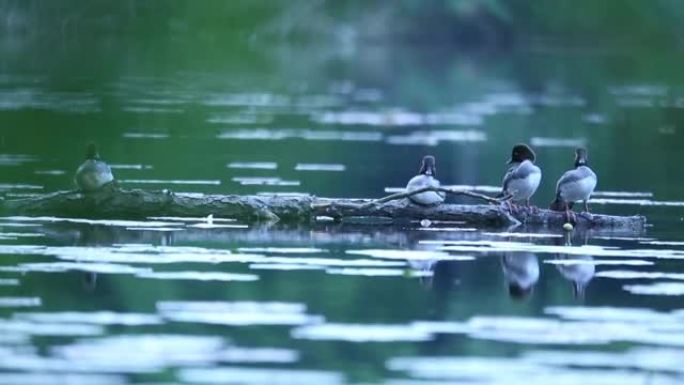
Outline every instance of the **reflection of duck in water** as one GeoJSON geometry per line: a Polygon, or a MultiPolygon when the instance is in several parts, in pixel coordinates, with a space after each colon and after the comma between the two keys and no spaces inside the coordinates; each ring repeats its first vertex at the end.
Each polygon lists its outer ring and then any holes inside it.
{"type": "Polygon", "coordinates": [[[502,259],[502,266],[507,283],[508,283],[509,293],[511,297],[521,299],[530,295],[539,278],[540,272],[538,257],[532,253],[519,252],[517,253],[505,253],[502,259]]]}
{"type": "MultiPolygon", "coordinates": [[[[440,183],[436,178],[436,171],[435,158],[429,154],[422,159],[421,166],[418,175],[414,176],[408,183],[405,190],[409,192],[428,187],[439,187],[440,183]]],[[[432,191],[427,191],[410,196],[409,198],[412,202],[420,205],[429,206],[438,205],[444,201],[444,193],[440,193],[432,191]]]]}
{"type": "MultiPolygon", "coordinates": [[[[577,262],[571,264],[563,263],[556,264],[556,267],[563,277],[572,283],[574,298],[584,298],[585,289],[593,278],[595,273],[595,266],[593,262],[593,257],[589,255],[579,255],[557,254],[555,260],[560,261],[573,260],[577,262]]],[[[564,238],[558,238],[556,244],[568,246],[572,246],[571,235],[567,232],[564,238]]],[[[583,239],[583,244],[587,244],[587,233],[577,233],[576,238],[583,239]]]]}
{"type": "Polygon", "coordinates": [[[558,260],[576,260],[582,262],[569,264],[557,264],[556,267],[563,277],[572,283],[574,298],[583,298],[585,290],[589,283],[593,279],[595,272],[595,265],[592,263],[593,257],[589,255],[560,255],[555,258],[558,260]]]}
{"type": "Polygon", "coordinates": [[[78,188],[84,192],[92,192],[97,190],[114,180],[114,178],[110,168],[104,161],[100,160],[96,145],[94,143],[90,143],[87,147],[86,154],[86,159],[77,170],[74,180],[78,188]]]}

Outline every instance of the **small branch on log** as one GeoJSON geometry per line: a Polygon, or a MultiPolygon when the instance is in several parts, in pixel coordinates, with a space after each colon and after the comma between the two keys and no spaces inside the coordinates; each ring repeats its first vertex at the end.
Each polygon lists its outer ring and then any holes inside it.
{"type": "Polygon", "coordinates": [[[434,192],[441,192],[453,195],[461,195],[486,201],[487,202],[497,204],[504,202],[502,200],[490,197],[485,195],[463,190],[454,190],[442,187],[424,187],[424,188],[408,191],[399,192],[385,197],[374,200],[360,207],[362,208],[366,208],[392,201],[411,197],[411,196],[425,192],[433,191],[434,192]]]}

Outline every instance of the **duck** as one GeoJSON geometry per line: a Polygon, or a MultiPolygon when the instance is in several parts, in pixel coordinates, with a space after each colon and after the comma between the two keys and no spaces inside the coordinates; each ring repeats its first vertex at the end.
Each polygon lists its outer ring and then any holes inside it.
{"type": "Polygon", "coordinates": [[[589,213],[588,201],[597,184],[597,176],[588,164],[588,151],[584,148],[576,148],[575,155],[574,169],[565,172],[557,182],[555,199],[551,203],[549,209],[556,211],[565,211],[566,218],[570,219],[570,211],[574,203],[578,201],[583,201],[583,212],[589,213]]]}
{"type": "Polygon", "coordinates": [[[530,198],[534,195],[540,184],[542,176],[541,169],[535,163],[536,156],[533,150],[527,144],[517,144],[512,148],[511,156],[507,163],[509,167],[503,178],[502,185],[502,191],[498,197],[508,197],[512,203],[522,201],[524,201],[526,207],[530,208],[530,198]]]}
{"type": "Polygon", "coordinates": [[[86,159],[78,168],[75,175],[74,181],[79,190],[85,192],[93,192],[114,181],[114,177],[108,164],[101,160],[95,143],[88,143],[86,150],[86,159]]]}
{"type": "MultiPolygon", "coordinates": [[[[427,187],[440,187],[440,182],[436,178],[436,161],[434,156],[430,155],[425,155],[422,160],[418,175],[415,176],[409,180],[406,187],[406,191],[409,192],[421,189],[427,187]]],[[[416,204],[426,206],[435,206],[441,204],[445,198],[445,194],[441,192],[428,191],[409,196],[409,200],[416,204]]]]}

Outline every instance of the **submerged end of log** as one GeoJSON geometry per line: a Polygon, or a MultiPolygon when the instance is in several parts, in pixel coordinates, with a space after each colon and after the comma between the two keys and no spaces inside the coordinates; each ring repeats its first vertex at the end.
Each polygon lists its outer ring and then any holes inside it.
{"type": "MultiPolygon", "coordinates": [[[[319,217],[330,217],[339,222],[356,218],[378,218],[377,223],[397,223],[422,220],[459,222],[478,227],[514,227],[521,224],[561,228],[566,221],[564,213],[547,210],[513,213],[499,204],[481,204],[477,205],[447,204],[431,207],[419,206],[406,199],[381,202],[370,200],[317,198],[310,196],[259,196],[175,194],[168,190],[149,191],[136,189],[128,190],[112,185],[94,193],[83,193],[79,191],[64,191],[23,199],[0,200],[0,211],[1,215],[49,216],[108,219],[138,219],[156,216],[173,216],[204,217],[210,215],[223,218],[233,218],[247,222],[264,221],[307,222],[319,217]]],[[[577,214],[575,227],[611,229],[634,232],[644,231],[646,220],[641,216],[629,216],[587,215],[577,214]]]]}

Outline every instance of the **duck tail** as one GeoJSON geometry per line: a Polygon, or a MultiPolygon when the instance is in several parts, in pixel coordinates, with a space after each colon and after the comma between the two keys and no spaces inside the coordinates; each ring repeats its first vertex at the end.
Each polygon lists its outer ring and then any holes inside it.
{"type": "Polygon", "coordinates": [[[553,211],[564,211],[565,209],[563,200],[561,198],[559,193],[558,192],[555,198],[550,204],[549,209],[553,211]]]}

